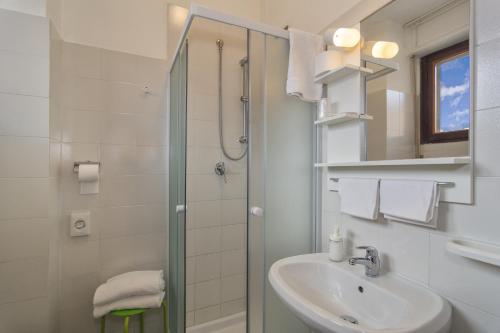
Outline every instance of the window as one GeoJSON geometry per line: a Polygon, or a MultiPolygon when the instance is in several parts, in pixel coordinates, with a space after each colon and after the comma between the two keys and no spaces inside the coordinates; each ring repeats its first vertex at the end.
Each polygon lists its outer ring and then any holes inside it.
{"type": "Polygon", "coordinates": [[[421,143],[436,143],[468,140],[468,135],[470,123],[470,74],[468,41],[464,41],[421,58],[421,143]]]}

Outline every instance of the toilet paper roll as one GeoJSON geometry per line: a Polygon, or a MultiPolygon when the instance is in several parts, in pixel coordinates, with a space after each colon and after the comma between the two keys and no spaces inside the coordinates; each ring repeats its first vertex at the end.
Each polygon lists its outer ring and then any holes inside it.
{"type": "Polygon", "coordinates": [[[80,194],[94,194],[99,193],[99,164],[80,164],[78,168],[78,179],[80,183],[80,194]]]}
{"type": "Polygon", "coordinates": [[[99,165],[97,164],[80,164],[78,168],[78,178],[79,182],[94,182],[98,180],[99,178],[99,165]]]}
{"type": "Polygon", "coordinates": [[[343,61],[341,52],[334,50],[330,50],[322,52],[316,56],[315,61],[315,75],[318,76],[328,71],[336,68],[341,66],[343,61]]]}

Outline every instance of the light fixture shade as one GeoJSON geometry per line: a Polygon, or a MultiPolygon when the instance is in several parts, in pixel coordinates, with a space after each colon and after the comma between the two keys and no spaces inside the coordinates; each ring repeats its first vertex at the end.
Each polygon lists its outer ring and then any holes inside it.
{"type": "Polygon", "coordinates": [[[351,48],[355,46],[359,43],[361,37],[360,34],[359,30],[358,30],[354,28],[338,28],[333,35],[333,43],[336,47],[351,48]]]}
{"type": "Polygon", "coordinates": [[[371,50],[371,55],[375,58],[389,59],[393,58],[398,54],[399,50],[399,46],[396,42],[382,41],[378,41],[373,44],[373,46],[371,50]]]}

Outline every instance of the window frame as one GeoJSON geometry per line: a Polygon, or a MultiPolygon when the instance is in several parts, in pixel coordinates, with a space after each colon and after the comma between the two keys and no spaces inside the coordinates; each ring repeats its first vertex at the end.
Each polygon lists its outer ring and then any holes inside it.
{"type": "MultiPolygon", "coordinates": [[[[469,39],[458,43],[422,57],[420,60],[420,83],[421,87],[420,106],[420,124],[421,144],[466,141],[469,139],[469,129],[465,130],[452,131],[448,132],[436,132],[435,128],[436,120],[436,77],[435,68],[436,64],[446,59],[452,58],[468,52],[470,58],[469,45],[469,39]]],[[[469,117],[472,110],[469,107],[469,117]]]]}

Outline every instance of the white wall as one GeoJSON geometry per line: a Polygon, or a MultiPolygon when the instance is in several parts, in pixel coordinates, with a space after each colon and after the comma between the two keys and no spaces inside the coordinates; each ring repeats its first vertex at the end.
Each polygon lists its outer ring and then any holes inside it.
{"type": "Polygon", "coordinates": [[[280,27],[288,26],[311,32],[316,33],[323,29],[346,11],[362,0],[353,0],[349,1],[335,0],[263,0],[263,21],[267,23],[280,27]]]}
{"type": "Polygon", "coordinates": [[[466,205],[442,203],[440,207],[439,226],[438,230],[430,230],[409,225],[380,221],[370,222],[342,215],[339,210],[339,198],[337,193],[323,191],[323,240],[325,240],[335,224],[341,224],[344,232],[348,235],[351,245],[372,245],[378,247],[383,256],[385,268],[424,285],[447,298],[453,304],[453,333],[497,333],[500,326],[500,301],[497,296],[500,292],[500,268],[466,259],[449,253],[444,249],[447,240],[455,236],[469,238],[492,243],[500,244],[500,230],[498,221],[500,192],[500,148],[497,143],[500,139],[500,98],[497,92],[500,87],[500,62],[497,57],[500,50],[500,23],[495,17],[500,8],[500,4],[493,0],[481,0],[476,2],[475,14],[477,38],[476,42],[477,60],[476,68],[477,78],[475,90],[477,95],[475,115],[475,205],[466,205]]]}

